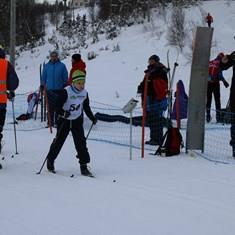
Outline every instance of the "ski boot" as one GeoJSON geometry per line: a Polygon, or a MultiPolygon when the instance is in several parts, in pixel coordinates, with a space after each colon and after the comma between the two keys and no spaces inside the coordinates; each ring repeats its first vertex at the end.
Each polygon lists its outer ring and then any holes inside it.
{"type": "Polygon", "coordinates": [[[56,172],[55,173],[54,161],[52,161],[48,159],[47,160],[47,167],[48,171],[55,174],[56,172]]]}
{"type": "Polygon", "coordinates": [[[207,123],[209,123],[211,121],[211,117],[209,113],[208,115],[207,113],[206,118],[207,123]]]}
{"type": "Polygon", "coordinates": [[[81,175],[91,177],[95,177],[93,175],[88,169],[86,164],[82,164],[80,165],[81,175]]]}
{"type": "Polygon", "coordinates": [[[2,165],[0,163],[0,169],[2,169],[2,165]]]}

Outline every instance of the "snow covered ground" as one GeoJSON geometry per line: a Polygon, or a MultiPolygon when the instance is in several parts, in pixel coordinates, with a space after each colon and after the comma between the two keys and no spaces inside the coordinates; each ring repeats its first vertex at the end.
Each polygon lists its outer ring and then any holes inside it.
{"type": "MultiPolygon", "coordinates": [[[[124,125],[98,123],[89,136],[88,146],[91,157],[91,169],[97,177],[93,179],[80,176],[79,167],[76,158],[71,136],[69,136],[56,162],[57,175],[52,175],[44,169],[40,175],[36,175],[47,153],[54,136],[38,122],[30,121],[26,124],[17,125],[18,155],[11,156],[15,153],[13,125],[6,124],[4,134],[5,143],[3,153],[6,159],[1,161],[3,168],[0,172],[0,235],[71,235],[75,234],[94,235],[131,235],[154,234],[169,235],[173,234],[208,235],[234,234],[235,226],[234,222],[235,202],[235,164],[220,164],[206,160],[192,153],[188,155],[184,154],[170,158],[162,158],[149,155],[152,151],[146,150],[145,159],[140,159],[140,149],[133,149],[133,159],[129,161],[129,148],[116,144],[110,144],[103,141],[98,141],[103,135],[111,142],[127,143],[129,127],[124,125]],[[76,176],[70,179],[71,174],[76,176]]],[[[162,62],[166,62],[167,45],[164,33],[158,41],[152,24],[134,26],[123,31],[120,37],[111,41],[103,40],[81,52],[87,63],[88,71],[87,86],[94,109],[102,103],[108,104],[114,107],[121,107],[132,97],[136,97],[136,87],[142,79],[149,55],[156,53],[161,57],[162,62]],[[95,60],[87,61],[86,57],[88,50],[94,50],[100,54],[95,60]],[[110,49],[119,42],[121,51],[113,53],[110,49]],[[99,51],[99,47],[110,46],[109,51],[99,51]]],[[[235,1],[229,6],[225,5],[227,1],[209,1],[203,4],[204,12],[210,12],[214,17],[214,39],[218,43],[212,50],[212,58],[220,51],[228,53],[234,50],[235,1]]],[[[20,86],[18,90],[18,94],[36,90],[39,84],[39,64],[46,60],[50,46],[45,44],[35,55],[26,52],[18,59],[17,72],[20,78],[20,86]]],[[[230,151],[227,146],[229,138],[229,126],[219,126],[212,124],[207,127],[206,146],[216,154],[230,151]]],[[[176,80],[182,79],[188,89],[190,73],[190,66],[184,56],[180,54],[176,80]]],[[[26,112],[23,95],[18,95],[16,99],[16,114],[26,112]]],[[[187,15],[196,21],[200,22],[200,10],[188,10],[187,15]]],[[[227,102],[229,91],[221,86],[223,107],[227,102]]],[[[140,140],[139,128],[134,129],[134,145],[139,146],[140,140]]],[[[175,61],[176,50],[171,48],[171,64],[175,61]]],[[[224,75],[230,83],[231,71],[227,71],[224,75]]],[[[10,103],[7,124],[12,120],[10,103]]],[[[70,59],[63,60],[70,70],[70,59]]],[[[84,130],[88,130],[90,123],[86,121],[84,130]]],[[[167,26],[162,24],[161,28],[166,30],[167,26]]]]}

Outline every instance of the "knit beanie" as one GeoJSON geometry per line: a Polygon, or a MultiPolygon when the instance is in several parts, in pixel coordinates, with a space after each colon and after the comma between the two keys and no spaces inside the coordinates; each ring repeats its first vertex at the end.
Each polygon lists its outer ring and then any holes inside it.
{"type": "Polygon", "coordinates": [[[72,57],[73,60],[77,62],[81,60],[81,55],[79,54],[73,54],[72,57]]]}
{"type": "Polygon", "coordinates": [[[161,61],[160,60],[159,56],[158,56],[155,54],[151,56],[150,55],[149,60],[153,60],[157,62],[161,61]]]}
{"type": "Polygon", "coordinates": [[[80,70],[76,69],[78,70],[75,70],[72,74],[72,82],[75,82],[81,80],[85,81],[86,77],[86,74],[80,70]]]}

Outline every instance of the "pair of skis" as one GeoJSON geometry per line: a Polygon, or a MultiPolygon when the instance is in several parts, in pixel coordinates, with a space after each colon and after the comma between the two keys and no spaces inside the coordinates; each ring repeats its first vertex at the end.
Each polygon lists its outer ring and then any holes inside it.
{"type": "Polygon", "coordinates": [[[170,70],[171,70],[170,67],[170,62],[169,58],[170,50],[168,50],[167,53],[167,66],[169,70],[168,75],[168,93],[169,91],[168,96],[168,111],[167,118],[170,119],[170,117],[172,110],[172,103],[173,87],[172,89],[174,82],[175,75],[176,69],[177,65],[178,67],[178,62],[179,52],[177,49],[177,55],[174,65],[172,75],[171,77],[170,70]]]}

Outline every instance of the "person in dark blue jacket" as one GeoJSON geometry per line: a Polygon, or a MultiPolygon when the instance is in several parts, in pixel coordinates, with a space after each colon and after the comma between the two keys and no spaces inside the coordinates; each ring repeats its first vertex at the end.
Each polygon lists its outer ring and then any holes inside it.
{"type": "MultiPolygon", "coordinates": [[[[17,75],[12,64],[8,61],[5,58],[5,54],[4,50],[0,47],[0,151],[1,153],[2,145],[1,141],[3,136],[2,134],[3,128],[3,127],[5,123],[6,114],[7,100],[8,98],[12,102],[16,94],[14,92],[17,88],[19,84],[19,80],[17,75]]],[[[0,163],[0,165],[0,170],[2,167],[0,163]]]]}
{"type": "Polygon", "coordinates": [[[51,124],[51,126],[56,126],[57,115],[56,114],[54,106],[54,102],[51,94],[56,94],[68,84],[68,72],[66,67],[64,63],[63,63],[59,60],[59,56],[57,51],[52,51],[50,54],[50,59],[48,63],[44,65],[42,75],[42,79],[41,83],[42,85],[42,89],[45,89],[48,96],[49,109],[51,124]]]}

